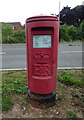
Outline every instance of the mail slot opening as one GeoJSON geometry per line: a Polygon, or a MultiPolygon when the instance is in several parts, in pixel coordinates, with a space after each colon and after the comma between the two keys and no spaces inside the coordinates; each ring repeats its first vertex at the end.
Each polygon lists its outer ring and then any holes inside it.
{"type": "Polygon", "coordinates": [[[55,29],[52,27],[37,27],[30,29],[33,31],[47,31],[45,30],[51,31],[55,29]]]}

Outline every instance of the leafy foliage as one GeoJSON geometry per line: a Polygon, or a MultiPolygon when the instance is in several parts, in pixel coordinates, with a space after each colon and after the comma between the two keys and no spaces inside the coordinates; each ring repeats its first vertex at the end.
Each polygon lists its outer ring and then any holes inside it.
{"type": "Polygon", "coordinates": [[[60,41],[71,41],[80,40],[84,40],[84,22],[83,20],[79,27],[76,27],[72,25],[69,25],[65,24],[60,26],[60,35],[59,33],[60,36],[59,37],[60,41]]]}
{"type": "Polygon", "coordinates": [[[20,29],[18,30],[13,32],[14,42],[17,43],[25,43],[25,30],[24,29],[20,29]]]}
{"type": "Polygon", "coordinates": [[[13,30],[12,26],[9,24],[7,24],[3,23],[2,26],[2,43],[12,43],[10,44],[15,43],[25,43],[25,29],[21,29],[14,31],[16,30],[13,30]]]}
{"type": "Polygon", "coordinates": [[[84,19],[84,6],[83,5],[79,5],[74,8],[72,10],[71,8],[67,6],[62,9],[60,13],[61,24],[64,24],[73,25],[77,27],[79,26],[84,19]]]}
{"type": "Polygon", "coordinates": [[[3,23],[5,24],[2,24],[2,43],[9,43],[13,42],[13,29],[11,25],[7,24],[3,23]]]}
{"type": "Polygon", "coordinates": [[[68,30],[68,25],[64,24],[65,25],[61,25],[60,28],[60,37],[59,35],[60,41],[64,40],[65,41],[70,41],[70,37],[67,30],[68,30]]]}
{"type": "Polygon", "coordinates": [[[75,26],[71,25],[72,26],[68,26],[68,31],[67,29],[68,35],[69,35],[71,40],[76,40],[77,38],[77,28],[75,26]]]}
{"type": "Polygon", "coordinates": [[[62,9],[60,13],[60,22],[61,20],[60,25],[61,23],[60,30],[60,41],[64,41],[62,40],[67,41],[82,40],[84,40],[84,6],[83,5],[79,5],[74,8],[72,10],[71,8],[67,6],[62,9]],[[66,26],[67,23],[67,28],[66,26]]]}
{"type": "MultiPolygon", "coordinates": [[[[84,21],[82,21],[80,25],[78,26],[80,27],[76,27],[73,25],[69,25],[65,24],[60,26],[60,28],[59,33],[60,31],[59,37],[60,41],[64,41],[68,42],[71,41],[71,42],[77,40],[75,41],[80,40],[82,40],[80,41],[84,40],[84,21]]],[[[15,43],[25,43],[26,41],[25,34],[25,32],[24,25],[22,29],[16,30],[16,31],[12,29],[11,25],[7,24],[2,24],[2,43],[12,43],[10,44],[15,43]]]]}
{"type": "Polygon", "coordinates": [[[83,20],[80,25],[79,29],[80,31],[80,35],[83,40],[84,38],[84,20],[83,20]]]}

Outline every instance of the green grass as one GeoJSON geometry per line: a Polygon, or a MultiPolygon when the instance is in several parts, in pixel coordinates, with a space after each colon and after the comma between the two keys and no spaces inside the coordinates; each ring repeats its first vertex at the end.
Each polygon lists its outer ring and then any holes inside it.
{"type": "Polygon", "coordinates": [[[2,110],[9,110],[13,105],[12,101],[11,103],[12,99],[12,96],[15,94],[26,94],[27,92],[27,83],[26,72],[24,71],[11,71],[9,72],[3,72],[2,79],[2,102],[3,100],[2,104],[3,102],[2,106],[2,110]]]}
{"type": "Polygon", "coordinates": [[[2,111],[7,111],[11,109],[13,105],[12,101],[12,97],[9,95],[5,95],[7,96],[3,95],[2,98],[2,111]]]}
{"type": "Polygon", "coordinates": [[[5,93],[10,93],[11,95],[11,93],[15,94],[13,93],[21,94],[25,94],[27,91],[27,81],[25,73],[25,71],[12,71],[10,72],[4,72],[2,78],[3,79],[2,86],[2,91],[5,95],[5,93]]]}
{"type": "Polygon", "coordinates": [[[83,82],[84,74],[84,70],[60,70],[58,73],[58,81],[59,81],[68,85],[73,85],[77,86],[82,87],[84,86],[84,80],[83,82]]]}
{"type": "Polygon", "coordinates": [[[67,111],[67,117],[70,118],[77,118],[77,116],[75,112],[71,110],[69,111],[67,111]]]}
{"type": "MultiPolygon", "coordinates": [[[[7,72],[2,72],[2,102],[3,100],[2,104],[3,102],[2,106],[2,110],[6,111],[11,109],[13,106],[12,97],[16,95],[21,95],[21,96],[25,95],[26,96],[28,88],[27,87],[27,78],[26,71],[5,71],[7,72]]],[[[58,73],[58,81],[68,85],[73,85],[79,87],[83,87],[84,85],[84,80],[83,82],[84,74],[84,70],[59,70],[58,73]]],[[[60,100],[64,100],[65,98],[64,93],[60,94],[62,95],[58,94],[58,99],[60,100]]],[[[83,101],[84,99],[84,98],[79,98],[83,101]]],[[[24,102],[23,104],[25,104],[24,102]]]]}
{"type": "Polygon", "coordinates": [[[84,40],[73,40],[75,41],[71,40],[73,41],[67,41],[63,40],[59,42],[62,43],[79,43],[84,42],[84,40]]]}
{"type": "Polygon", "coordinates": [[[62,101],[65,100],[65,95],[63,94],[58,94],[58,100],[62,101]]]}

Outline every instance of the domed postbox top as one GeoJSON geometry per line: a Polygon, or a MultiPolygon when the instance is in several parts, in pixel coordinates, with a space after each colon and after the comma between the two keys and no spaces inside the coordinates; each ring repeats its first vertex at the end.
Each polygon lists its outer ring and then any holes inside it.
{"type": "Polygon", "coordinates": [[[58,17],[57,16],[53,16],[43,15],[38,15],[40,16],[35,16],[27,18],[26,22],[30,22],[39,21],[58,21],[58,17]]]}

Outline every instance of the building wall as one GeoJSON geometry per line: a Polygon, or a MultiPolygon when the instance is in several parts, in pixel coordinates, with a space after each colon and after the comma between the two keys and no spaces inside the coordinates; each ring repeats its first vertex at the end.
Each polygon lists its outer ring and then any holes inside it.
{"type": "Polygon", "coordinates": [[[13,28],[15,29],[13,30],[17,30],[22,28],[21,24],[19,24],[13,28]]]}

